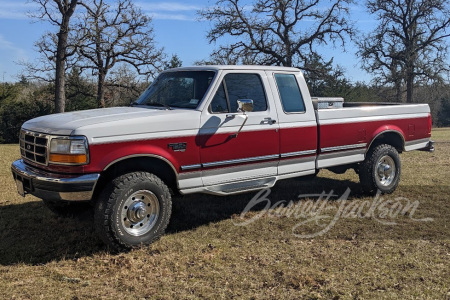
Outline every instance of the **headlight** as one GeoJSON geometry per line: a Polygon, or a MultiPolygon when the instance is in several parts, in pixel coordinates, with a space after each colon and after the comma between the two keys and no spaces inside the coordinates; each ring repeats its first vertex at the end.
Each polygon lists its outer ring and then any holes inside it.
{"type": "Polygon", "coordinates": [[[50,145],[49,163],[62,164],[88,164],[88,156],[87,139],[84,137],[66,137],[64,138],[52,138],[50,145]]]}

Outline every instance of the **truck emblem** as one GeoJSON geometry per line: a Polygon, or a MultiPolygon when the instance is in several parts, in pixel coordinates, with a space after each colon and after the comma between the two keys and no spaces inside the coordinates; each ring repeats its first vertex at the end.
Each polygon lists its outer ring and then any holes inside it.
{"type": "Polygon", "coordinates": [[[29,145],[26,146],[27,150],[31,150],[31,146],[29,145]]]}
{"type": "Polygon", "coordinates": [[[168,148],[170,148],[174,151],[180,152],[184,152],[185,151],[187,147],[187,143],[185,142],[181,142],[183,143],[172,143],[168,144],[168,148]]]}

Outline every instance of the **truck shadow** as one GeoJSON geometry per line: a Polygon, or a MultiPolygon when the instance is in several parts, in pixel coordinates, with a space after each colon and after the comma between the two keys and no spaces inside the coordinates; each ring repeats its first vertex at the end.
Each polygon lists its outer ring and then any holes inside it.
{"type": "MultiPolygon", "coordinates": [[[[250,192],[241,194],[226,196],[216,196],[200,194],[187,195],[173,200],[173,207],[172,218],[168,228],[168,233],[175,233],[181,231],[188,230],[213,222],[217,222],[242,213],[252,199],[257,196],[258,192],[250,192]]],[[[347,188],[351,189],[350,199],[363,196],[359,183],[347,180],[336,180],[322,177],[318,177],[313,179],[297,178],[279,181],[274,187],[270,189],[270,193],[267,197],[268,201],[263,201],[256,205],[251,205],[250,211],[258,211],[264,208],[268,204],[272,206],[278,201],[284,200],[287,202],[301,199],[305,199],[304,195],[311,195],[307,198],[314,199],[318,199],[318,195],[322,193],[327,194],[331,193],[338,196],[329,199],[332,201],[337,199],[346,192],[347,188]]]]}
{"type": "MultiPolygon", "coordinates": [[[[43,264],[64,259],[75,259],[89,255],[108,250],[96,235],[93,223],[93,212],[89,211],[74,218],[68,218],[58,217],[47,209],[41,201],[32,201],[17,205],[7,205],[0,207],[0,265],[12,265],[20,263],[31,264],[43,264]]],[[[227,219],[236,214],[240,214],[257,192],[222,197],[209,195],[189,195],[174,199],[172,220],[167,231],[173,234],[177,232],[188,230],[207,224],[227,219]]],[[[300,194],[320,194],[323,190],[327,193],[333,190],[335,194],[342,195],[348,187],[352,190],[350,198],[360,197],[361,193],[357,183],[350,181],[341,181],[319,177],[313,180],[301,179],[293,179],[281,181],[271,190],[270,199],[277,201],[282,199],[287,200],[296,200],[300,194]]],[[[256,211],[262,209],[264,205],[251,207],[256,211]]]]}

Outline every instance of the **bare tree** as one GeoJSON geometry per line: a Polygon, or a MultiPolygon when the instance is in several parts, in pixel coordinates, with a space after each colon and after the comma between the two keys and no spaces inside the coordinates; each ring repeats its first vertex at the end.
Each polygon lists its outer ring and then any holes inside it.
{"type": "Polygon", "coordinates": [[[380,24],[374,31],[364,36],[358,44],[360,49],[358,54],[362,59],[364,69],[376,75],[375,82],[383,84],[393,84],[399,101],[402,97],[402,86],[406,85],[406,102],[413,102],[413,92],[414,84],[420,80],[424,81],[440,79],[442,72],[448,70],[445,55],[447,51],[446,38],[450,36],[449,28],[450,22],[450,11],[448,2],[444,0],[367,0],[367,6],[370,13],[376,14],[380,24]]]}
{"type": "Polygon", "coordinates": [[[84,69],[88,68],[93,70],[93,74],[97,75],[97,99],[99,107],[105,107],[105,81],[109,71],[118,63],[128,64],[134,67],[139,74],[144,75],[151,76],[161,68],[162,62],[164,56],[162,50],[157,48],[154,39],[153,29],[151,25],[151,19],[142,13],[141,10],[134,5],[131,0],[119,0],[113,5],[107,3],[102,0],[93,0],[82,4],[86,8],[86,13],[80,25],[79,31],[82,36],[79,48],[79,52],[86,62],[80,66],[84,69]]]}
{"type": "MultiPolygon", "coordinates": [[[[40,6],[39,12],[32,14],[32,17],[42,20],[46,20],[51,24],[58,27],[58,33],[56,34],[46,33],[37,44],[38,49],[49,61],[53,61],[55,65],[54,68],[55,74],[54,78],[55,86],[55,112],[64,112],[65,106],[65,84],[66,62],[68,57],[74,54],[74,51],[68,52],[68,41],[70,29],[70,21],[75,11],[78,1],[76,0],[32,0],[40,6]],[[52,43],[57,46],[52,49],[51,44],[52,43]]],[[[44,70],[50,70],[48,65],[44,65],[44,70]]],[[[31,64],[29,68],[33,68],[31,64]]]]}
{"type": "Polygon", "coordinates": [[[212,28],[208,34],[209,43],[216,42],[223,36],[235,37],[235,42],[225,46],[221,46],[211,55],[216,61],[218,57],[223,57],[227,60],[240,62],[239,58],[259,64],[306,67],[306,62],[311,53],[319,55],[316,50],[316,46],[337,42],[344,46],[346,36],[353,34],[352,24],[347,20],[348,6],[353,0],[256,0],[250,7],[239,0],[218,0],[215,7],[199,11],[200,16],[213,23],[212,28]]]}
{"type": "Polygon", "coordinates": [[[128,105],[136,100],[143,91],[148,87],[149,83],[146,81],[139,80],[139,76],[133,67],[129,65],[125,64],[120,64],[111,71],[109,77],[106,81],[106,93],[110,95],[109,101],[105,104],[115,106],[124,105],[128,105]]]}
{"type": "MultiPolygon", "coordinates": [[[[51,32],[45,32],[34,44],[35,50],[41,54],[35,61],[19,61],[18,64],[23,66],[24,68],[22,75],[28,79],[42,81],[49,83],[55,83],[56,60],[57,54],[58,34],[51,32]]],[[[78,56],[76,54],[75,48],[77,44],[77,40],[73,40],[74,36],[69,34],[66,50],[66,58],[64,63],[65,73],[66,74],[76,65],[78,56]]]]}

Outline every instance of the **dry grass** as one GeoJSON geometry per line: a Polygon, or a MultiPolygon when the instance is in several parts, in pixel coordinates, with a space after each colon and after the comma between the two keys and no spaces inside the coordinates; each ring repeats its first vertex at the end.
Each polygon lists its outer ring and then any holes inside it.
{"type": "MultiPolygon", "coordinates": [[[[10,171],[10,163],[18,157],[18,147],[14,145],[0,145],[0,184],[2,188],[0,203],[0,299],[129,299],[152,298],[162,299],[179,298],[241,298],[376,299],[437,299],[450,298],[450,201],[450,129],[433,131],[433,138],[438,142],[434,153],[415,152],[402,154],[403,170],[401,184],[395,193],[384,198],[391,199],[402,197],[421,202],[414,215],[415,218],[434,218],[429,222],[413,221],[408,214],[395,218],[396,225],[383,225],[374,218],[342,218],[324,235],[309,239],[299,238],[293,235],[292,228],[302,220],[292,217],[271,217],[266,215],[247,226],[234,226],[240,214],[255,193],[229,197],[194,195],[175,200],[173,217],[167,234],[159,241],[148,247],[117,255],[109,254],[94,234],[90,213],[75,219],[59,218],[46,209],[39,200],[31,196],[23,198],[17,195],[10,171]]],[[[281,199],[294,200],[301,193],[319,193],[332,190],[341,196],[348,186],[352,191],[346,205],[373,200],[362,195],[353,170],[339,176],[323,170],[316,180],[293,179],[279,182],[269,197],[273,203],[281,199]]],[[[312,222],[301,228],[306,232],[316,232],[319,227],[312,222]]],[[[250,211],[247,219],[262,212],[261,208],[250,211]]],[[[340,202],[332,202],[329,207],[338,209],[340,202]]],[[[332,208],[328,215],[334,215],[332,208]]]]}

